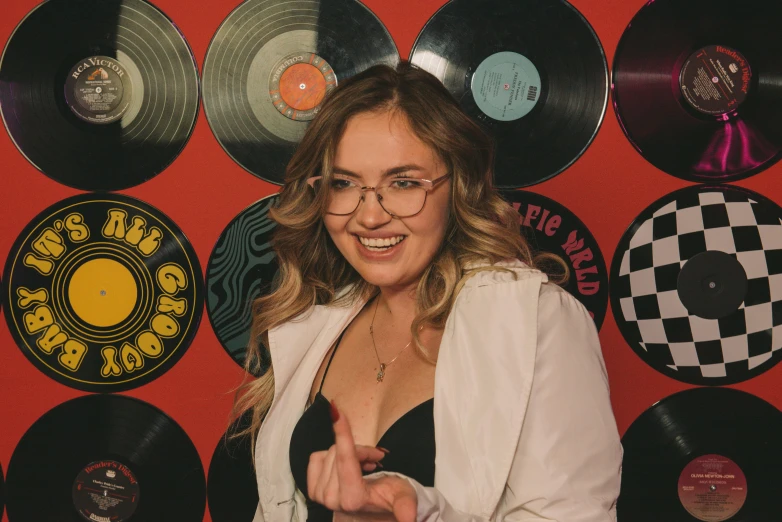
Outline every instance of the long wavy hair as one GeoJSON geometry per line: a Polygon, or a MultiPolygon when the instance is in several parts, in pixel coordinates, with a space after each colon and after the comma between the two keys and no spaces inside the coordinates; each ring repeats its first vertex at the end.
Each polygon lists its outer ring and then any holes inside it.
{"type": "MultiPolygon", "coordinates": [[[[354,116],[366,112],[390,111],[405,117],[415,135],[437,153],[451,173],[450,215],[444,240],[429,266],[422,273],[416,289],[416,314],[410,330],[414,340],[413,346],[432,364],[436,364],[417,335],[422,325],[442,329],[457,295],[468,276],[479,270],[508,270],[497,266],[466,267],[471,264],[490,264],[514,258],[550,274],[552,281],[562,284],[568,278],[568,267],[558,256],[543,252],[533,253],[520,232],[518,212],[499,196],[493,185],[493,143],[489,136],[461,110],[456,101],[436,77],[403,60],[396,68],[383,65],[374,66],[346,80],[327,97],[318,115],[313,119],[287,167],[278,202],[268,214],[278,224],[272,234],[272,244],[277,256],[279,271],[270,293],[253,302],[253,320],[245,367],[249,375],[258,375],[269,358],[268,330],[299,316],[315,305],[348,306],[360,299],[369,300],[379,289],[364,280],[342,255],[332,241],[323,223],[331,170],[337,147],[347,123],[354,116]],[[318,194],[306,184],[307,178],[322,174],[325,179],[318,194]]],[[[252,409],[252,417],[235,436],[251,435],[254,451],[256,434],[272,402],[274,391],[274,369],[272,365],[256,379],[244,382],[237,390],[232,419],[252,409]]]]}

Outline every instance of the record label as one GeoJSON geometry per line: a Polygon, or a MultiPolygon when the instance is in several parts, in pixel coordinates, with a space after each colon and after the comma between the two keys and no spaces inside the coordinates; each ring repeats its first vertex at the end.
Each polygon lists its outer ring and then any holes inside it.
{"type": "Polygon", "coordinates": [[[311,121],[318,112],[325,96],[337,86],[337,79],[330,65],[321,57],[313,53],[298,53],[284,58],[272,69],[272,74],[269,81],[269,91],[272,102],[279,112],[290,119],[300,121],[311,121]]]}
{"type": "Polygon", "coordinates": [[[682,472],[679,481],[679,497],[686,510],[697,519],[706,522],[719,522],[729,519],[739,511],[746,501],[747,495],[747,480],[745,475],[737,464],[729,458],[720,455],[710,454],[695,459],[686,466],[682,472]]]}
{"type": "Polygon", "coordinates": [[[131,76],[119,61],[106,56],[93,56],[81,61],[71,69],[66,79],[65,94],[69,107],[80,118],[88,122],[97,123],[111,123],[121,118],[131,104],[132,96],[132,87],[131,76]]]}
{"type": "Polygon", "coordinates": [[[114,460],[104,460],[90,463],[79,474],[74,482],[72,494],[75,508],[86,520],[102,522],[123,522],[129,520],[135,511],[139,501],[139,485],[135,475],[130,468],[114,460]]]}
{"type": "Polygon", "coordinates": [[[513,121],[527,115],[535,106],[540,96],[540,75],[534,64],[525,57],[517,53],[507,51],[493,54],[481,62],[472,77],[472,94],[475,98],[475,102],[486,115],[500,121],[513,121]]]}
{"type": "Polygon", "coordinates": [[[738,52],[725,46],[711,45],[700,49],[694,53],[685,61],[680,74],[680,87],[685,98],[692,107],[705,114],[719,115],[727,113],[735,109],[746,99],[750,85],[751,75],[750,68],[746,59],[738,52]]]}
{"type": "Polygon", "coordinates": [[[86,194],[60,201],[36,217],[18,238],[7,260],[6,319],[20,349],[39,369],[59,382],[85,391],[112,391],[129,389],[150,381],[163,373],[180,358],[193,338],[200,318],[202,297],[200,271],[195,253],[175,224],[151,206],[130,197],[86,194]]]}

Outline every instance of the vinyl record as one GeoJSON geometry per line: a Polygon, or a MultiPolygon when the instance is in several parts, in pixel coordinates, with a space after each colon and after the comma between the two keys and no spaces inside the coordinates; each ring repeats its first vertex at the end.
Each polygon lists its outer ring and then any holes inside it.
{"type": "Polygon", "coordinates": [[[782,209],[762,195],[738,187],[722,185],[699,185],[676,191],[662,198],[643,211],[621,238],[612,262],[610,288],[612,309],[620,331],[637,355],[655,370],[680,381],[700,385],[723,385],[745,381],[768,370],[782,359],[782,209]]]}
{"type": "Polygon", "coordinates": [[[399,59],[396,47],[389,33],[376,16],[357,0],[247,0],[230,13],[214,36],[206,54],[203,71],[203,97],[205,112],[213,133],[226,152],[240,165],[253,174],[271,183],[282,184],[285,167],[311,120],[318,111],[324,96],[341,81],[378,63],[396,65],[399,59]]]}
{"type": "Polygon", "coordinates": [[[596,134],[605,114],[608,92],[608,70],[602,46],[591,26],[575,8],[563,0],[484,0],[451,0],[431,17],[417,38],[410,56],[412,62],[437,76],[460,103],[461,107],[493,136],[497,147],[495,182],[499,188],[516,188],[536,184],[557,175],[571,165],[589,146],[596,134]]]}
{"type": "Polygon", "coordinates": [[[5,315],[10,331],[22,352],[39,370],[62,384],[86,391],[109,392],[135,388],[160,376],[181,358],[195,335],[202,314],[203,296],[201,269],[195,252],[177,225],[157,209],[139,200],[121,195],[81,194],[56,203],[32,220],[15,241],[5,265],[5,315]]]}
{"type": "Polygon", "coordinates": [[[778,470],[782,464],[782,451],[778,442],[782,436],[782,413],[771,404],[746,392],[728,388],[697,388],[678,393],[660,401],[638,417],[628,429],[622,439],[624,451],[621,490],[617,506],[617,519],[626,522],[720,522],[774,522],[779,520],[778,498],[782,483],[778,470]]]}
{"type": "MultiPolygon", "coordinates": [[[[571,275],[564,288],[580,301],[589,312],[599,331],[605,317],[608,303],[608,271],[602,253],[596,240],[584,223],[568,209],[555,201],[535,193],[518,190],[501,192],[501,196],[519,212],[519,225],[523,235],[534,252],[549,252],[558,255],[568,266],[571,275]]],[[[555,265],[543,268],[550,268],[559,274],[560,268],[555,265]]]]}
{"type": "Polygon", "coordinates": [[[199,84],[194,58],[183,36],[168,18],[154,6],[142,0],[47,0],[32,10],[14,31],[0,60],[0,110],[12,140],[26,158],[46,175],[63,184],[83,190],[116,190],[135,186],[157,175],[175,159],[185,145],[195,124],[199,100],[199,84]]]}
{"type": "Polygon", "coordinates": [[[206,501],[204,471],[197,450],[183,429],[171,418],[155,407],[137,399],[118,395],[93,394],[71,400],[57,406],[45,414],[28,429],[14,451],[8,468],[7,485],[8,518],[14,522],[75,522],[109,520],[113,522],[199,522],[203,520],[206,501]]]}
{"type": "Polygon", "coordinates": [[[0,519],[3,517],[5,505],[5,484],[3,471],[2,464],[0,464],[0,519]]]}
{"type": "Polygon", "coordinates": [[[620,39],[614,59],[612,82],[614,108],[622,128],[636,149],[654,166],[676,177],[695,182],[720,182],[738,180],[764,170],[778,161],[782,153],[782,37],[777,28],[782,22],[782,3],[764,0],[749,0],[738,3],[732,0],[658,0],[646,4],[636,15],[620,39]]]}
{"type": "MultiPolygon", "coordinates": [[[[276,255],[270,244],[272,232],[277,224],[268,217],[269,209],[279,200],[277,194],[261,199],[242,211],[225,227],[211,254],[206,268],[207,312],[215,334],[228,355],[240,366],[244,365],[252,320],[252,304],[255,299],[270,292],[273,279],[279,270],[276,255]]],[[[266,357],[262,362],[260,374],[264,373],[272,362],[266,357]]]]}
{"type": "Polygon", "coordinates": [[[249,437],[229,439],[230,435],[248,427],[251,421],[251,412],[246,412],[222,437],[213,454],[209,468],[207,488],[209,511],[213,522],[252,522],[259,502],[259,494],[251,451],[251,441],[249,437]]]}

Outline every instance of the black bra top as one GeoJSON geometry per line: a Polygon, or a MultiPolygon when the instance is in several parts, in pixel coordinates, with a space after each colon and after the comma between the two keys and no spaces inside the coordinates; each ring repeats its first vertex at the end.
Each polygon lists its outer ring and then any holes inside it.
{"type": "MultiPolygon", "coordinates": [[[[434,486],[435,441],[434,436],[433,399],[429,399],[411,409],[390,426],[380,439],[378,445],[390,451],[382,460],[383,470],[398,472],[414,479],[425,486],[434,486]]],[[[321,392],[330,364],[342,338],[341,334],[325,370],[319,390],[315,396],[312,405],[306,409],[297,423],[292,434],[289,453],[290,465],[297,487],[306,496],[308,512],[307,522],[332,522],[333,512],[322,505],[311,500],[307,492],[307,469],[311,452],[329,450],[335,441],[330,414],[330,402],[321,392]]],[[[381,470],[377,469],[373,471],[363,471],[364,476],[381,470]]]]}

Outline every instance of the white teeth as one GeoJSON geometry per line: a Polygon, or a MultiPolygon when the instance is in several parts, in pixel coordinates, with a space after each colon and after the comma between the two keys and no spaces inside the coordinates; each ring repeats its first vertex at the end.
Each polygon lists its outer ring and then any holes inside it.
{"type": "Polygon", "coordinates": [[[387,247],[395,245],[402,241],[406,236],[401,235],[396,237],[386,238],[366,238],[358,236],[361,243],[366,246],[373,247],[387,247]]]}

